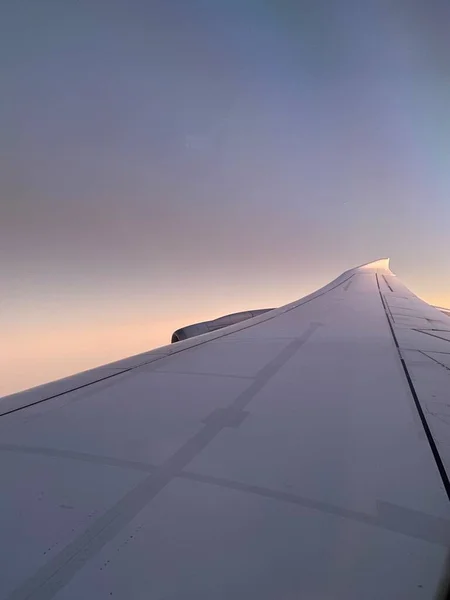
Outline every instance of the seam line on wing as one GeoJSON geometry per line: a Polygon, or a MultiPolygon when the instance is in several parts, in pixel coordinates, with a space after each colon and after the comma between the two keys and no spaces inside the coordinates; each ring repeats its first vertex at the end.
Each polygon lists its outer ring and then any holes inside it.
{"type": "Polygon", "coordinates": [[[382,275],[383,278],[387,286],[391,292],[394,292],[393,288],[392,288],[387,279],[385,275],[382,275]]]}
{"type": "Polygon", "coordinates": [[[91,382],[86,383],[62,392],[43,398],[22,406],[11,409],[0,414],[0,418],[1,417],[11,414],[39,404],[49,400],[57,398],[65,394],[79,390],[92,385],[106,380],[117,376],[130,371],[134,368],[138,367],[129,367],[131,368],[124,369],[116,373],[111,374],[91,382]]]}
{"type": "Polygon", "coordinates": [[[273,319],[281,315],[291,311],[316,299],[340,287],[353,278],[355,273],[332,287],[321,292],[313,292],[312,296],[303,301],[301,300],[297,303],[284,311],[275,315],[264,318],[256,323],[252,323],[229,332],[220,334],[215,337],[208,338],[208,339],[178,350],[170,352],[170,354],[163,355],[144,363],[124,369],[118,372],[64,391],[9,410],[0,413],[0,418],[56,398],[80,389],[85,388],[103,381],[131,371],[174,355],[205,344],[214,340],[229,336],[236,332],[246,330],[259,324],[273,319]]]}
{"type": "MultiPolygon", "coordinates": [[[[327,514],[382,528],[436,544],[447,546],[450,532],[450,521],[445,519],[424,513],[411,511],[407,508],[382,501],[377,501],[377,510],[375,515],[348,509],[312,498],[285,491],[215,476],[208,475],[188,470],[182,470],[174,479],[182,479],[233,490],[247,494],[258,495],[279,502],[288,503],[327,514]],[[395,510],[395,518],[391,518],[395,510]]],[[[161,468],[153,464],[79,452],[57,450],[52,448],[25,446],[10,444],[0,444],[0,451],[12,452],[20,454],[45,456],[50,458],[74,460],[99,465],[128,469],[148,473],[156,473],[161,468]]]]}
{"type": "Polygon", "coordinates": [[[73,540],[57,555],[11,593],[7,600],[25,600],[31,597],[35,600],[48,600],[57,594],[91,558],[95,555],[172,481],[186,468],[196,456],[202,452],[221,431],[232,423],[236,416],[236,411],[243,410],[276,373],[281,369],[312,336],[321,323],[312,322],[302,335],[286,346],[258,372],[254,381],[223,410],[219,418],[208,423],[182,445],[159,467],[109,509],[79,536],[73,540]]]}
{"type": "Polygon", "coordinates": [[[439,365],[445,369],[449,371],[450,371],[450,368],[444,364],[428,354],[424,351],[420,350],[417,351],[439,365]]]}
{"type": "Polygon", "coordinates": [[[433,337],[447,342],[450,343],[450,339],[449,341],[448,339],[425,330],[421,329],[411,328],[415,331],[419,333],[433,337]]]}
{"type": "Polygon", "coordinates": [[[449,500],[450,500],[450,482],[445,468],[426,418],[405,361],[401,353],[400,347],[392,324],[388,312],[386,305],[387,304],[382,294],[377,273],[375,275],[380,297],[394,342],[405,375],[418,413],[424,430],[433,455],[439,472],[446,492],[449,500]]]}

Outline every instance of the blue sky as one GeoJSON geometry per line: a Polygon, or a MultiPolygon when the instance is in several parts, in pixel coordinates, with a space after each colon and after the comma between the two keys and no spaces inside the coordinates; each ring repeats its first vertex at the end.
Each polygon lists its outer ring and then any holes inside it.
{"type": "Polygon", "coordinates": [[[177,326],[230,311],[285,303],[309,292],[351,266],[386,255],[392,257],[392,268],[415,292],[431,302],[450,304],[449,258],[450,254],[450,43],[448,39],[450,4],[443,2],[349,0],[343,2],[268,0],[98,1],[17,0],[4,3],[0,25],[0,65],[2,72],[0,111],[0,245],[4,288],[0,323],[6,338],[2,394],[165,343],[177,326]]]}

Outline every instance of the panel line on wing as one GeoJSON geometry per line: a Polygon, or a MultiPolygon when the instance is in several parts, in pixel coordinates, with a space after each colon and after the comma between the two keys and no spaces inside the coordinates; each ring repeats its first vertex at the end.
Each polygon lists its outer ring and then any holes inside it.
{"type": "Polygon", "coordinates": [[[375,276],[381,301],[385,311],[386,316],[389,326],[398,354],[405,375],[417,410],[430,447],[432,452],[446,492],[450,501],[450,481],[443,462],[440,455],[435,441],[430,429],[413,383],[405,361],[402,355],[400,347],[395,333],[393,325],[389,317],[387,308],[387,304],[381,290],[377,273],[375,276]]]}
{"type": "Polygon", "coordinates": [[[22,454],[46,456],[53,458],[60,458],[72,460],[76,460],[89,463],[137,470],[147,472],[153,472],[158,468],[150,464],[137,461],[127,460],[108,456],[96,455],[82,452],[67,450],[62,450],[44,447],[26,446],[16,444],[0,443],[0,451],[17,453],[22,454]]]}
{"type": "Polygon", "coordinates": [[[385,275],[383,274],[382,276],[387,286],[391,292],[394,292],[393,288],[392,288],[387,279],[385,275]]]}
{"type": "Polygon", "coordinates": [[[445,369],[449,371],[450,371],[450,368],[441,362],[436,359],[425,352],[421,350],[418,350],[420,353],[436,363],[445,369]]]}
{"type": "Polygon", "coordinates": [[[340,507],[314,499],[290,493],[219,477],[211,476],[189,471],[182,471],[178,477],[180,478],[261,496],[278,501],[294,504],[310,509],[374,526],[447,547],[450,534],[450,520],[420,512],[384,501],[377,500],[377,510],[375,515],[340,507]]]}
{"type": "Polygon", "coordinates": [[[254,381],[221,413],[220,417],[209,422],[184,444],[156,470],[147,477],[100,517],[79,536],[70,543],[57,555],[9,595],[9,600],[25,600],[32,596],[36,600],[49,600],[74,577],[77,572],[94,556],[126,525],[174,479],[178,476],[189,463],[226,427],[236,422],[236,411],[243,409],[281,368],[309,339],[321,324],[312,322],[302,336],[290,343],[259,371],[254,381]]]}
{"type": "Polygon", "coordinates": [[[426,330],[413,328],[414,331],[442,340],[450,343],[450,340],[444,337],[437,335],[433,334],[426,330]]]}
{"type": "Polygon", "coordinates": [[[193,343],[189,340],[191,342],[188,346],[180,348],[176,350],[172,350],[172,345],[169,353],[158,355],[152,351],[143,354],[152,354],[152,359],[138,365],[129,367],[117,372],[84,384],[66,390],[61,392],[20,406],[0,413],[0,417],[8,415],[56,398],[68,393],[90,386],[102,381],[139,368],[168,357],[205,344],[211,341],[231,335],[237,331],[241,331],[245,330],[289,312],[318,298],[330,292],[343,285],[354,277],[354,272],[349,277],[322,292],[314,293],[302,300],[287,308],[281,313],[275,311],[271,311],[267,317],[264,314],[261,320],[257,317],[257,322],[248,324],[239,324],[239,328],[235,329],[235,326],[231,326],[234,330],[227,332],[220,329],[219,332],[210,332],[217,335],[213,337],[209,337],[205,340],[198,340],[193,343]],[[273,315],[269,315],[273,312],[277,313],[273,315]]]}

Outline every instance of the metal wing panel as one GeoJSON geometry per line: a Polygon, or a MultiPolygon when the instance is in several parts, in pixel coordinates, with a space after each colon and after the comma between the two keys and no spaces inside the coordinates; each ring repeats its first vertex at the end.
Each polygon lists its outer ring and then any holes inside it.
{"type": "Polygon", "coordinates": [[[413,394],[427,434],[435,455],[448,494],[450,494],[450,367],[450,322],[447,316],[438,309],[427,304],[416,296],[402,283],[392,275],[387,275],[394,287],[387,290],[380,291],[399,351],[410,379],[413,394]]]}
{"type": "Polygon", "coordinates": [[[0,576],[0,597],[13,599],[144,598],[172,599],[184,598],[430,598],[443,589],[450,536],[450,507],[445,486],[445,455],[439,465],[430,441],[442,449],[441,430],[427,432],[417,406],[430,407],[435,395],[445,396],[450,372],[427,356],[414,343],[430,336],[401,321],[404,312],[413,312],[409,319],[433,319],[437,314],[405,289],[389,270],[386,260],[353,269],[313,295],[244,323],[176,344],[159,350],[146,361],[136,357],[118,375],[57,396],[30,406],[16,394],[17,410],[0,418],[0,458],[6,484],[0,502],[4,576],[0,576]]]}

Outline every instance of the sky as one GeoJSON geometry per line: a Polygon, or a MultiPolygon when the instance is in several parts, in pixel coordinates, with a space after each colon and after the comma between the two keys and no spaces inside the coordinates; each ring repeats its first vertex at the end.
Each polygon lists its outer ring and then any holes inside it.
{"type": "Polygon", "coordinates": [[[283,305],[313,291],[353,266],[390,255],[392,269],[416,294],[431,303],[450,307],[450,5],[447,0],[340,0],[4,0],[0,22],[0,396],[169,343],[172,331],[181,326],[235,311],[283,305]]]}

